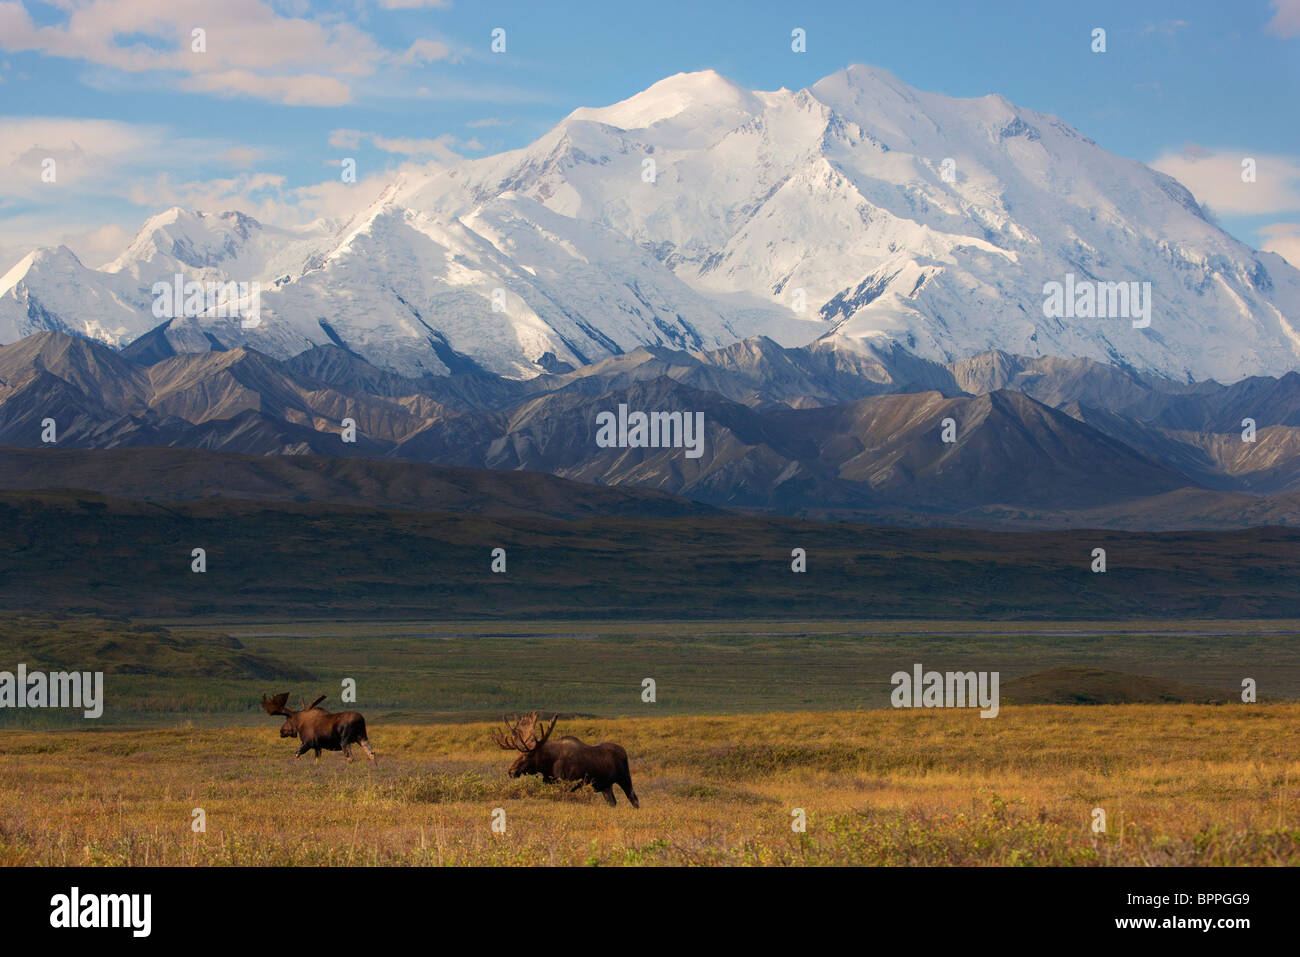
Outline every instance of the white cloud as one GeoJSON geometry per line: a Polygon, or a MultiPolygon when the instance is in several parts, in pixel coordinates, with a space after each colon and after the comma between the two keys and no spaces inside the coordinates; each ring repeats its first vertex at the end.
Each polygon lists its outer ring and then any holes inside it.
{"type": "Polygon", "coordinates": [[[1208,150],[1195,144],[1190,144],[1181,151],[1165,153],[1150,164],[1153,168],[1172,176],[1185,185],[1201,203],[1217,214],[1248,215],[1300,211],[1300,162],[1291,157],[1240,150],[1208,150]],[[1249,158],[1255,160],[1255,182],[1242,182],[1243,160],[1249,158]]]}
{"type": "Polygon", "coordinates": [[[61,243],[71,249],[84,264],[91,268],[97,268],[112,261],[123,252],[133,239],[135,234],[114,222],[93,230],[62,234],[60,238],[61,243]]]}
{"type": "MultiPolygon", "coordinates": [[[[201,0],[86,0],[61,5],[65,18],[50,25],[37,26],[20,2],[0,2],[0,49],[37,52],[135,73],[158,71],[183,73],[182,88],[199,92],[249,96],[296,105],[337,105],[351,100],[350,78],[370,75],[394,55],[361,29],[342,21],[331,22],[281,15],[263,0],[224,0],[220,4],[201,0]],[[192,51],[192,31],[197,27],[207,32],[205,52],[192,51]]],[[[422,46],[422,56],[432,52],[422,46]]]]}
{"type": "Polygon", "coordinates": [[[35,248],[53,245],[66,245],[87,267],[96,268],[110,262],[129,244],[144,217],[129,224],[130,229],[112,221],[99,226],[87,227],[84,222],[51,222],[47,214],[43,213],[4,220],[0,231],[0,276],[35,248]]]}
{"type": "MultiPolygon", "coordinates": [[[[0,275],[35,247],[65,244],[92,268],[116,258],[146,218],[172,205],[212,212],[237,210],[271,225],[298,226],[320,219],[345,220],[375,201],[386,186],[403,171],[426,167],[424,163],[402,162],[397,169],[378,169],[355,184],[342,183],[336,165],[326,181],[292,189],[283,175],[248,168],[263,160],[262,150],[226,142],[177,139],[165,128],[111,121],[58,118],[0,117],[0,208],[8,207],[0,221],[0,275]],[[50,155],[57,160],[55,184],[41,182],[41,160],[50,155]],[[221,178],[206,178],[205,169],[215,161],[243,171],[221,178]],[[160,162],[178,156],[197,158],[188,172],[179,172],[175,163],[160,173],[160,162]]],[[[454,162],[454,137],[423,140],[382,137],[371,132],[340,130],[330,140],[363,140],[391,153],[454,162]]]]}
{"type": "Polygon", "coordinates": [[[409,48],[395,60],[398,64],[419,66],[431,62],[447,58],[451,52],[450,48],[443,42],[426,39],[420,39],[413,42],[409,48]]]}
{"type": "Polygon", "coordinates": [[[1273,19],[1266,26],[1267,31],[1284,38],[1300,36],[1300,0],[1272,0],[1272,6],[1275,12],[1273,19]]]}
{"type": "Polygon", "coordinates": [[[383,9],[392,10],[403,10],[437,8],[446,9],[452,6],[451,0],[379,0],[379,4],[383,9]]]}
{"type": "Polygon", "coordinates": [[[192,92],[200,92],[226,96],[243,95],[276,101],[287,105],[328,107],[348,104],[352,98],[351,89],[347,84],[335,78],[316,74],[304,74],[296,76],[265,76],[242,70],[232,70],[219,73],[196,74],[182,81],[182,88],[192,92]]]}
{"type": "Polygon", "coordinates": [[[387,185],[392,181],[394,173],[389,170],[359,179],[355,184],[344,184],[338,176],[322,182],[294,190],[289,202],[283,210],[273,212],[265,221],[281,225],[310,222],[322,218],[342,221],[348,219],[357,211],[374,203],[387,185]]]}
{"type": "Polygon", "coordinates": [[[255,215],[252,210],[263,204],[276,201],[283,188],[285,176],[269,173],[248,173],[234,177],[175,183],[169,173],[159,173],[150,181],[137,183],[128,191],[131,202],[143,207],[162,207],[181,206],[185,208],[209,212],[219,212],[235,209],[255,215]]]}
{"type": "Polygon", "coordinates": [[[1300,223],[1278,223],[1263,227],[1257,231],[1265,239],[1259,248],[1282,255],[1292,265],[1300,269],[1300,223]]]}
{"type": "Polygon", "coordinates": [[[373,145],[380,150],[390,153],[408,156],[430,156],[443,162],[454,162],[461,157],[452,148],[456,141],[454,137],[446,135],[435,138],[389,138],[376,135],[372,140],[373,145]]]}
{"type": "Polygon", "coordinates": [[[122,171],[133,166],[153,162],[166,140],[163,129],[108,120],[95,120],[49,117],[0,117],[0,196],[49,199],[88,192],[112,192],[120,185],[122,171]],[[53,160],[53,182],[47,182],[42,176],[47,160],[53,160]]]}
{"type": "Polygon", "coordinates": [[[382,134],[351,129],[337,129],[330,132],[328,143],[332,147],[342,149],[358,149],[364,142],[381,151],[399,155],[428,157],[443,163],[453,163],[464,157],[455,151],[459,145],[474,150],[483,148],[474,140],[463,142],[449,134],[431,138],[387,137],[382,134]]]}
{"type": "Polygon", "coordinates": [[[261,160],[261,152],[256,149],[245,147],[233,147],[221,153],[221,159],[229,165],[237,167],[248,167],[261,160]]]}
{"type": "Polygon", "coordinates": [[[117,121],[53,117],[0,117],[0,165],[11,165],[23,156],[37,152],[86,152],[109,158],[137,155],[156,146],[162,135],[161,130],[117,121]]]}
{"type": "Polygon", "coordinates": [[[355,149],[359,147],[362,137],[366,135],[362,131],[350,129],[336,129],[329,134],[328,142],[331,147],[343,149],[355,149]]]}

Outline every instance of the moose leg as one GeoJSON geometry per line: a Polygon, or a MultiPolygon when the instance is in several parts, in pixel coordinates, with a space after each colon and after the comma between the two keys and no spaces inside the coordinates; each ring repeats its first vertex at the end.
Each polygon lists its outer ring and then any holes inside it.
{"type": "Polygon", "coordinates": [[[341,749],[346,762],[350,764],[353,760],[350,748],[350,743],[344,743],[341,749]]]}
{"type": "Polygon", "coordinates": [[[613,786],[612,784],[604,790],[600,792],[606,800],[610,806],[616,806],[617,802],[613,790],[613,786]]]}
{"type": "Polygon", "coordinates": [[[311,745],[303,744],[296,753],[295,758],[299,758],[312,748],[309,746],[311,745]]]}
{"type": "Polygon", "coordinates": [[[372,763],[377,764],[377,761],[375,753],[367,738],[363,737],[356,742],[360,745],[367,757],[372,763]]]}
{"type": "Polygon", "coordinates": [[[320,761],[321,748],[317,746],[313,749],[315,753],[314,758],[314,764],[318,766],[320,761]]]}
{"type": "Polygon", "coordinates": [[[634,792],[628,771],[625,768],[620,770],[619,776],[617,782],[634,808],[639,808],[639,802],[637,797],[634,792]]]}

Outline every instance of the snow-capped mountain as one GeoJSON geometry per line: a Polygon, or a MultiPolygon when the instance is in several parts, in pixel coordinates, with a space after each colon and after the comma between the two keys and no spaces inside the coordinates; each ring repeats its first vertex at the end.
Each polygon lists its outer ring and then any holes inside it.
{"type": "Polygon", "coordinates": [[[645,344],[707,351],[759,334],[794,347],[821,338],[823,347],[870,356],[893,341],[923,359],[951,363],[994,348],[1025,356],[1086,357],[1180,380],[1237,379],[1300,369],[1300,272],[1277,255],[1253,251],[1209,222],[1185,187],[1137,162],[1114,156],[1055,117],[1018,108],[999,96],[959,99],[914,90],[883,70],[854,66],[801,91],[751,92],[710,71],[672,76],[619,104],[577,110],[528,148],[401,177],[346,223],[318,223],[296,232],[265,226],[243,215],[168,211],[149,221],[128,249],[104,270],[89,270],[65,249],[36,251],[0,280],[0,343],[44,329],[71,331],[122,346],[159,325],[150,288],[178,272],[201,281],[256,281],[262,286],[260,325],[209,315],[175,319],[157,334],[159,347],[192,352],[244,343],[281,358],[330,342],[407,376],[479,367],[516,378],[585,365],[645,344]],[[1136,328],[1129,317],[1071,318],[1044,315],[1045,283],[1150,283],[1150,326],[1136,328]]]}

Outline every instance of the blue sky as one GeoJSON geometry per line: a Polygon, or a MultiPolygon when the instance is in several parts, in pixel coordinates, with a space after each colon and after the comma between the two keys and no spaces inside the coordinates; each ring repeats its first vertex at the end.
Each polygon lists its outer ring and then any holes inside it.
{"type": "Polygon", "coordinates": [[[65,241],[92,266],[119,250],[144,218],[171,205],[237,210],[288,224],[336,214],[404,163],[448,162],[527,144],[576,107],[602,105],[622,99],[673,73],[711,67],[751,89],[801,88],[856,61],[883,66],[914,87],[960,96],[1000,93],[1018,105],[1057,114],[1106,148],[1176,174],[1237,237],[1300,261],[1300,0],[1250,0],[1246,2],[940,3],[799,2],[511,3],[425,0],[319,3],[296,0],[60,0],[56,3],[0,2],[0,272],[34,245],[65,241]],[[360,187],[341,186],[337,164],[341,156],[356,157],[360,187]],[[1258,181],[1243,190],[1238,168],[1246,155],[1257,159],[1258,181]],[[792,53],[789,36],[796,26],[807,31],[807,53],[792,53]],[[41,182],[42,159],[56,157],[57,182],[41,182]],[[1106,29],[1107,52],[1091,52],[1091,31],[1106,29]],[[493,29],[505,29],[506,52],[491,52],[493,29]],[[191,49],[195,27],[205,30],[203,52],[191,49]]]}

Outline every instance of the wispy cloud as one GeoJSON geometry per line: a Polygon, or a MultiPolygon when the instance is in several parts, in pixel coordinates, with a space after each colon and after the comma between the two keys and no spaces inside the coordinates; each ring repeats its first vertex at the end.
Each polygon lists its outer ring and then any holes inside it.
{"type": "Polygon", "coordinates": [[[159,126],[132,124],[118,121],[54,117],[0,117],[0,196],[35,198],[42,195],[87,189],[101,191],[126,169],[154,161],[166,140],[166,132],[159,126]],[[46,160],[53,160],[52,177],[46,174],[46,160]]]}
{"type": "Polygon", "coordinates": [[[201,94],[250,97],[297,106],[337,106],[352,102],[354,81],[387,68],[417,67],[449,57],[451,49],[440,40],[416,39],[403,50],[389,50],[361,28],[343,20],[282,14],[261,0],[92,0],[61,1],[62,19],[50,24],[37,24],[21,2],[0,2],[0,50],[37,52],[133,74],[150,73],[174,76],[176,88],[201,94]]]}
{"type": "Polygon", "coordinates": [[[1251,215],[1300,211],[1300,160],[1290,156],[1256,153],[1246,150],[1209,150],[1196,144],[1189,144],[1179,151],[1166,153],[1150,164],[1153,168],[1172,176],[1188,187],[1199,202],[1217,214],[1234,215],[1251,215]],[[1254,159],[1254,182],[1243,181],[1243,161],[1247,159],[1254,159]]]}
{"type": "Polygon", "coordinates": [[[1266,26],[1266,31],[1285,38],[1300,36],[1300,0],[1272,0],[1272,6],[1275,12],[1273,17],[1266,26]]]}
{"type": "Polygon", "coordinates": [[[98,268],[112,261],[129,245],[135,234],[117,224],[108,224],[95,229],[64,234],[60,236],[60,242],[72,250],[83,263],[92,268],[98,268]]]}
{"type": "Polygon", "coordinates": [[[387,137],[381,134],[353,129],[336,129],[331,132],[328,141],[330,146],[339,149],[356,149],[366,144],[381,151],[402,156],[430,158],[442,163],[451,163],[463,158],[456,150],[461,147],[475,150],[483,148],[475,140],[463,141],[449,134],[431,138],[387,137]]]}
{"type": "Polygon", "coordinates": [[[1142,35],[1159,34],[1167,37],[1174,36],[1179,31],[1188,27],[1189,25],[1188,21],[1180,19],[1167,19],[1148,25],[1142,29],[1142,35]]]}
{"type": "Polygon", "coordinates": [[[387,10],[404,10],[438,8],[447,9],[452,6],[451,0],[379,0],[379,6],[387,10]]]}
{"type": "Polygon", "coordinates": [[[262,155],[260,150],[246,147],[233,147],[221,153],[221,159],[230,166],[246,168],[259,161],[262,155]]]}
{"type": "Polygon", "coordinates": [[[425,39],[420,39],[413,42],[407,50],[396,58],[396,62],[402,65],[412,65],[417,66],[448,58],[451,54],[451,50],[448,45],[440,41],[425,39]]]}
{"type": "Polygon", "coordinates": [[[306,74],[295,76],[265,76],[246,70],[232,70],[219,73],[203,73],[186,78],[181,85],[184,90],[226,96],[246,96],[277,101],[286,105],[327,107],[344,105],[352,101],[352,91],[348,84],[338,79],[318,74],[306,74]]]}
{"type": "Polygon", "coordinates": [[[1300,223],[1277,223],[1262,227],[1257,231],[1263,239],[1259,248],[1276,253],[1282,256],[1292,265],[1300,269],[1300,223]]]}

